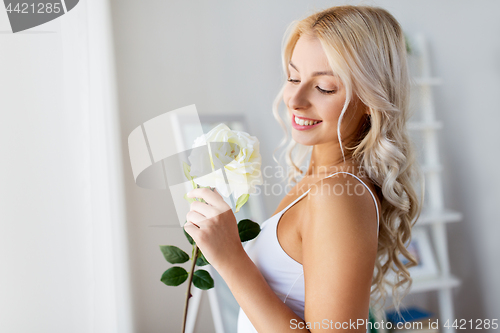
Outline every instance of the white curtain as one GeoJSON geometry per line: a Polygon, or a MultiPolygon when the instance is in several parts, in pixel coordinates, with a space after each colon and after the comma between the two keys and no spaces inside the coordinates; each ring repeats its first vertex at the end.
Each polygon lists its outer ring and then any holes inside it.
{"type": "Polygon", "coordinates": [[[0,125],[0,183],[0,332],[95,333],[125,333],[133,331],[129,277],[126,220],[125,214],[119,118],[116,99],[111,27],[108,1],[82,1],[72,10],[54,21],[21,34],[0,34],[0,93],[2,121],[0,125]]]}

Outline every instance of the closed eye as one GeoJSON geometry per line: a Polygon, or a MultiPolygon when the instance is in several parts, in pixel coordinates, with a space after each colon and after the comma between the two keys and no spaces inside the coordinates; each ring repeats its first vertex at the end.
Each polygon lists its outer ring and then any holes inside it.
{"type": "Polygon", "coordinates": [[[317,90],[322,93],[325,94],[332,94],[336,91],[334,90],[325,90],[321,88],[318,86],[316,86],[317,90]]]}
{"type": "MultiPolygon", "coordinates": [[[[336,92],[336,90],[327,90],[323,89],[318,86],[316,86],[316,88],[320,93],[325,94],[332,94],[336,92]]],[[[287,81],[295,84],[298,83],[300,83],[300,80],[296,79],[288,78],[287,81]]]]}

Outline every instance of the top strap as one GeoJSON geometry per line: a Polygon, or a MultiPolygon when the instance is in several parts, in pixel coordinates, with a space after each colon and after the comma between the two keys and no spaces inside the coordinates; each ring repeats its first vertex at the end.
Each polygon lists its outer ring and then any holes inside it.
{"type": "MultiPolygon", "coordinates": [[[[378,238],[379,230],[379,211],[377,201],[373,193],[367,185],[359,178],[355,175],[349,172],[348,172],[338,171],[340,172],[336,172],[324,178],[328,178],[336,174],[341,173],[349,174],[356,178],[359,181],[367,188],[373,199],[375,203],[376,210],[377,216],[377,236],[378,238]]],[[[310,189],[306,192],[307,193],[310,189]]]]}
{"type": "MultiPolygon", "coordinates": [[[[351,173],[347,172],[340,171],[332,174],[324,178],[328,178],[333,176],[339,173],[344,173],[349,174],[356,178],[358,180],[367,188],[373,199],[375,203],[376,210],[377,216],[377,236],[378,238],[379,230],[379,211],[377,202],[374,195],[368,186],[359,178],[355,175],[351,173]]],[[[276,214],[281,216],[282,214],[297,202],[302,199],[305,195],[307,195],[311,189],[310,187],[308,190],[282,210],[280,213],[276,214]]]]}

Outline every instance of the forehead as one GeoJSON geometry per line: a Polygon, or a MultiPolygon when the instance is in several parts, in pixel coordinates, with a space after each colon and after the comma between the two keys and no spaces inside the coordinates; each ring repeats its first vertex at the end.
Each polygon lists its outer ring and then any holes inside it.
{"type": "Polygon", "coordinates": [[[331,70],[328,60],[320,41],[317,37],[305,34],[301,36],[298,40],[295,46],[290,60],[301,73],[331,70]]]}

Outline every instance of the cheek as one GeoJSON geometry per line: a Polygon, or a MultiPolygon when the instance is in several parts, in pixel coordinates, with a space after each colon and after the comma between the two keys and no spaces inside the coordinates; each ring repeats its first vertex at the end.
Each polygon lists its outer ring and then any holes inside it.
{"type": "MultiPolygon", "coordinates": [[[[322,101],[318,101],[317,105],[320,105],[321,113],[320,115],[323,120],[327,122],[333,123],[337,123],[341,113],[344,105],[343,102],[345,101],[341,101],[334,99],[330,99],[328,100],[326,99],[322,101]]],[[[345,116],[344,114],[344,118],[345,120],[345,116]]]]}

